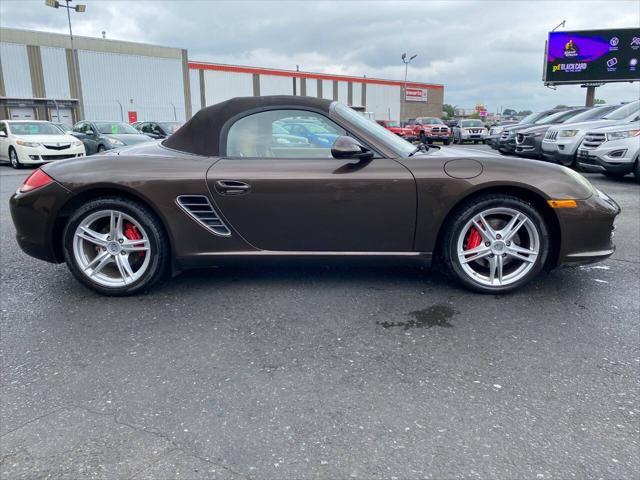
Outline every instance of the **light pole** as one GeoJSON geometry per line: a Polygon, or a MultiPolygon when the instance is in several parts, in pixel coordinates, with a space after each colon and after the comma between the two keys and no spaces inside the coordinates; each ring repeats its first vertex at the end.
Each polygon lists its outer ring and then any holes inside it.
{"type": "MultiPolygon", "coordinates": [[[[86,10],[86,5],[82,4],[79,4],[75,6],[70,6],[70,3],[74,0],[63,0],[66,4],[62,4],[56,0],[45,0],[45,5],[57,9],[61,7],[67,9],[67,13],[69,30],[72,62],[72,78],[75,85],[76,91],[79,95],[80,88],[77,73],[76,57],[74,43],[73,35],[70,12],[72,9],[78,13],[84,13],[86,10]]],[[[80,98],[78,98],[78,102],[80,103],[80,98]]]]}
{"type": "Polygon", "coordinates": [[[408,54],[404,53],[400,56],[402,60],[405,65],[404,88],[404,97],[401,104],[402,105],[406,104],[407,84],[408,66],[411,61],[417,57],[417,54],[412,55],[409,59],[407,59],[407,55],[408,54]]]}

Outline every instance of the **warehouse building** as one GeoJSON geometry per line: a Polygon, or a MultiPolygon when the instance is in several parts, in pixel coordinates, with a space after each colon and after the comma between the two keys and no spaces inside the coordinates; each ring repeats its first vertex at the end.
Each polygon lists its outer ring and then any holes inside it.
{"type": "Polygon", "coordinates": [[[140,120],[186,120],[201,108],[236,96],[273,95],[303,95],[337,100],[354,107],[373,119],[402,120],[419,116],[442,116],[444,85],[409,82],[405,94],[403,81],[198,62],[189,60],[187,50],[176,48],[90,37],[75,37],[73,56],[68,35],[3,28],[0,32],[0,118],[53,120],[70,125],[82,119],[135,121],[140,120]]]}

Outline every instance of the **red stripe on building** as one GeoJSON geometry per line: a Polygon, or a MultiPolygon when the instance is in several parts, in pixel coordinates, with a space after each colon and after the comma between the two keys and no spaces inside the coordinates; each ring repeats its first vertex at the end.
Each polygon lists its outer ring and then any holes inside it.
{"type": "MultiPolygon", "coordinates": [[[[403,86],[405,82],[391,80],[361,77],[313,73],[285,70],[243,66],[228,65],[198,62],[189,62],[189,68],[195,70],[211,70],[238,73],[254,74],[301,78],[335,81],[340,81],[397,86],[403,86]]],[[[438,89],[442,89],[445,87],[440,84],[429,84],[423,83],[407,82],[408,87],[438,89]]]]}

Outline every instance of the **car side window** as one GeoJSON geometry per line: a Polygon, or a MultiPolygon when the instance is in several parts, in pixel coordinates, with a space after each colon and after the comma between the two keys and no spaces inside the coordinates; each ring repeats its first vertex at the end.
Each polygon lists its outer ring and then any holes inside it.
{"type": "Polygon", "coordinates": [[[228,131],[226,142],[226,153],[228,157],[251,158],[296,158],[300,159],[309,158],[332,158],[331,149],[336,138],[348,134],[345,130],[322,114],[304,110],[269,110],[244,117],[235,122],[228,131]]]}
{"type": "Polygon", "coordinates": [[[151,126],[151,124],[147,123],[143,123],[140,129],[141,132],[144,133],[152,133],[151,126]]]}
{"type": "Polygon", "coordinates": [[[0,132],[5,132],[3,133],[8,134],[7,127],[5,123],[4,122],[0,122],[0,132]]]}
{"type": "Polygon", "coordinates": [[[85,122],[80,122],[73,127],[73,131],[76,132],[82,133],[84,132],[84,128],[86,124],[85,122]]]}

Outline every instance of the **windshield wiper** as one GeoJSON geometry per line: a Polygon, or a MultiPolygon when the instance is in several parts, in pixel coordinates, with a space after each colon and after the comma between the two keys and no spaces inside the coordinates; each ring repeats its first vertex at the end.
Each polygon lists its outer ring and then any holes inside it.
{"type": "Polygon", "coordinates": [[[427,152],[426,151],[430,148],[424,144],[420,144],[407,156],[410,157],[414,155],[419,152],[423,151],[427,152]]]}

